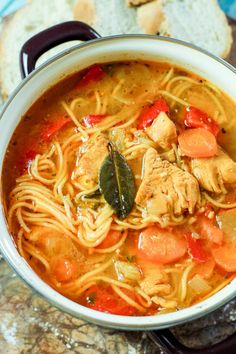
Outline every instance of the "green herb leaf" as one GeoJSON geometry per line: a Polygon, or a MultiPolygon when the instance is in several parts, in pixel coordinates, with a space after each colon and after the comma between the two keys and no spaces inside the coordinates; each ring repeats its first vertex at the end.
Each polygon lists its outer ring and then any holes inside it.
{"type": "Polygon", "coordinates": [[[100,170],[99,177],[99,187],[104,196],[104,197],[107,202],[113,209],[119,218],[124,218],[128,216],[133,206],[135,197],[135,187],[133,174],[126,160],[119,152],[115,150],[110,142],[108,145],[109,154],[104,161],[100,170]]]}

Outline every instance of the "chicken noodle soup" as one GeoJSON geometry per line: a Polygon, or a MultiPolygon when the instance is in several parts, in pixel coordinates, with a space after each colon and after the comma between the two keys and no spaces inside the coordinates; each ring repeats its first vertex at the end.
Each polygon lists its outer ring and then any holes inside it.
{"type": "Polygon", "coordinates": [[[235,275],[236,269],[236,158],[235,132],[236,128],[236,106],[220,89],[203,79],[180,68],[162,63],[122,62],[94,66],[67,78],[45,93],[29,110],[22,119],[11,140],[5,158],[3,173],[3,185],[6,214],[10,229],[20,253],[43,280],[63,295],[91,309],[119,315],[150,315],[174,311],[196,303],[212,295],[231,281],[235,275]]]}

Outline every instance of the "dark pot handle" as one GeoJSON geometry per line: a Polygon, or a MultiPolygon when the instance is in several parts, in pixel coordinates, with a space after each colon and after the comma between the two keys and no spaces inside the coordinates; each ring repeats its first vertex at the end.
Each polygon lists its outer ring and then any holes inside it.
{"type": "Polygon", "coordinates": [[[159,344],[167,353],[172,354],[220,354],[233,353],[232,349],[236,350],[236,332],[221,342],[207,348],[199,349],[192,349],[185,346],[179,342],[169,329],[165,329],[161,330],[153,331],[148,332],[149,337],[157,344],[159,344]]]}
{"type": "Polygon", "coordinates": [[[37,34],[29,39],[23,46],[20,53],[20,65],[21,75],[23,79],[32,72],[35,68],[36,63],[39,57],[50,49],[58,45],[69,41],[76,40],[88,41],[94,39],[100,38],[100,35],[92,28],[88,25],[82,22],[76,21],[69,21],[51,27],[37,34]]]}

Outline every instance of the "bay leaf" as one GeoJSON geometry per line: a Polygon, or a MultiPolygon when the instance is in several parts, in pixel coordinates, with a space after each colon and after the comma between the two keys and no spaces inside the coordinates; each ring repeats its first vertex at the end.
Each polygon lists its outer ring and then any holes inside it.
{"type": "Polygon", "coordinates": [[[105,159],[101,167],[99,175],[99,187],[104,196],[104,197],[107,202],[113,209],[119,218],[124,218],[128,216],[133,206],[136,192],[135,189],[134,177],[132,171],[123,155],[121,155],[118,151],[114,149],[113,145],[110,142],[108,145],[109,155],[105,159]]]}

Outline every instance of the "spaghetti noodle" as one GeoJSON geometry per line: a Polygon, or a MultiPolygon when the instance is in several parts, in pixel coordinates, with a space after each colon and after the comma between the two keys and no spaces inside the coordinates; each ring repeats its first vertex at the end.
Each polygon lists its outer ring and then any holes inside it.
{"type": "MultiPolygon", "coordinates": [[[[181,150],[177,140],[166,148],[159,145],[148,131],[154,119],[158,119],[159,111],[144,129],[137,128],[147,111],[151,116],[157,100],[164,100],[168,108],[165,112],[173,121],[178,135],[184,130],[184,116],[192,105],[202,109],[226,132],[232,125],[232,115],[236,113],[235,105],[214,85],[192,74],[167,64],[130,62],[109,64],[102,67],[102,77],[86,83],[86,73],[75,74],[48,92],[27,112],[26,117],[32,117],[32,123],[23,119],[13,137],[5,161],[3,179],[6,203],[6,213],[10,229],[14,236],[20,253],[43,279],[58,291],[77,302],[97,310],[118,314],[137,315],[146,315],[162,313],[188,306],[215,293],[233,279],[236,270],[232,264],[211,252],[211,247],[225,247],[220,240],[215,241],[211,230],[216,230],[215,217],[222,210],[236,208],[236,203],[225,202],[229,194],[234,194],[234,187],[222,181],[222,193],[217,195],[201,187],[193,214],[187,207],[177,213],[171,207],[171,196],[169,196],[167,212],[150,213],[148,207],[135,202],[129,215],[122,219],[118,217],[100,189],[97,170],[94,178],[93,169],[102,165],[100,147],[90,150],[101,137],[110,141],[124,158],[132,171],[137,192],[145,177],[144,158],[150,149],[157,151],[158,157],[180,171],[191,174],[191,160],[181,150]],[[188,285],[197,273],[208,286],[208,292],[195,291],[188,285]],[[226,281],[217,267],[223,267],[228,275],[226,281]],[[13,169],[12,178],[8,180],[9,172],[20,160],[21,166],[13,169]],[[29,143],[30,147],[24,141],[27,134],[29,143]],[[17,141],[18,151],[12,141],[17,141]],[[150,230],[160,230],[152,234],[150,230]],[[82,77],[81,84],[76,84],[82,77]]],[[[231,144],[234,135],[230,132],[223,147],[231,144]]],[[[155,210],[162,204],[160,200],[155,210]]]]}

